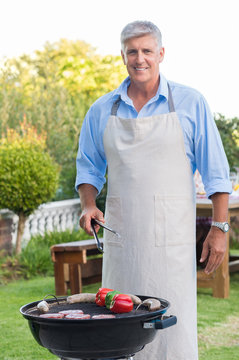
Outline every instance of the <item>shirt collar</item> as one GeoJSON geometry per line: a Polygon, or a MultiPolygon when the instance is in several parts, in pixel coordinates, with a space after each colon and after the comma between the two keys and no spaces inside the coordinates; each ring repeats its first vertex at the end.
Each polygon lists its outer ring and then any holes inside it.
{"type": "Polygon", "coordinates": [[[132,100],[128,97],[127,92],[128,87],[130,84],[130,77],[128,76],[120,85],[116,90],[115,94],[121,97],[121,101],[122,100],[128,104],[132,105],[132,100]]]}
{"type": "MultiPolygon", "coordinates": [[[[160,73],[160,81],[158,89],[156,95],[149,101],[152,102],[157,101],[159,97],[163,97],[167,99],[168,101],[168,83],[166,79],[162,73],[160,73]]],[[[125,102],[131,105],[132,104],[132,100],[128,97],[127,93],[127,89],[130,83],[130,77],[128,76],[120,85],[116,90],[115,93],[115,95],[120,95],[121,99],[125,102]]]]}

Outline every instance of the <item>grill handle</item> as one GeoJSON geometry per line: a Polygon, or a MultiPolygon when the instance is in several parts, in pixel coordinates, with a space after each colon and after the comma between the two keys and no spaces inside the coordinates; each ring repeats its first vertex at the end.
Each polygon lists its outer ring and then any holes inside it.
{"type": "Polygon", "coordinates": [[[177,323],[177,317],[173,315],[169,315],[171,316],[163,316],[159,319],[155,319],[147,322],[144,322],[143,327],[146,329],[153,329],[151,328],[158,329],[164,329],[174,325],[177,323]]]}

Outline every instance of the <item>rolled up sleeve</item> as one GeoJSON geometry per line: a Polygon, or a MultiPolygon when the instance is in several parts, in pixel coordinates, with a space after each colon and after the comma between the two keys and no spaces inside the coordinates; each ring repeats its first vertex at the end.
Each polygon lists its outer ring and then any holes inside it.
{"type": "Polygon", "coordinates": [[[79,185],[85,183],[93,185],[98,191],[99,194],[106,180],[105,179],[106,165],[107,167],[106,161],[103,150],[100,145],[101,143],[100,138],[99,123],[94,115],[92,107],[88,112],[85,118],[83,123],[79,140],[79,145],[78,152],[76,160],[76,170],[77,170],[75,186],[76,192],[79,185]]]}
{"type": "Polygon", "coordinates": [[[196,111],[196,117],[197,119],[195,137],[195,158],[197,167],[201,175],[205,190],[208,197],[217,192],[231,193],[232,187],[229,176],[229,166],[219,132],[212,114],[205,99],[202,97],[199,102],[196,111]]]}

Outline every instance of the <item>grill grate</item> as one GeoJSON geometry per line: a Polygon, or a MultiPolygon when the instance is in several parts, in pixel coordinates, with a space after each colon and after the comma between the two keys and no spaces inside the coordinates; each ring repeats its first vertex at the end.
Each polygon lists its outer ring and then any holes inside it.
{"type": "MultiPolygon", "coordinates": [[[[79,303],[69,304],[65,301],[58,304],[55,301],[54,303],[48,302],[50,308],[49,313],[58,313],[59,311],[70,310],[81,310],[86,314],[90,314],[91,316],[95,315],[104,314],[112,314],[112,312],[105,307],[101,307],[97,305],[94,303],[79,303]]],[[[120,314],[113,314],[118,318],[123,318],[130,317],[138,315],[141,316],[141,315],[150,314],[150,313],[147,308],[139,308],[136,312],[136,306],[134,306],[134,308],[132,312],[120,314]]],[[[37,308],[38,307],[34,307],[26,311],[27,316],[28,315],[34,316],[38,316],[41,314],[37,308]]],[[[162,304],[162,306],[162,311],[164,308],[162,304]]]]}

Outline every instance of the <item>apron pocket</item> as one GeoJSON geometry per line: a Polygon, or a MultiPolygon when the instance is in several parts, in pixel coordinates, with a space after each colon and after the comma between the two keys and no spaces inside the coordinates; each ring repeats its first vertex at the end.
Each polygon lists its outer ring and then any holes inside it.
{"type": "Polygon", "coordinates": [[[192,199],[181,196],[169,196],[155,195],[154,199],[155,199],[154,219],[155,221],[155,246],[159,247],[162,246],[175,246],[185,244],[195,244],[195,222],[196,214],[195,205],[192,199]]]}
{"type": "Polygon", "coordinates": [[[120,237],[119,237],[113,233],[107,230],[104,230],[104,238],[105,244],[118,246],[122,247],[123,245],[122,223],[122,208],[121,201],[120,197],[118,197],[110,196],[106,198],[106,208],[105,215],[106,223],[110,228],[114,230],[120,234],[120,237]]]}

